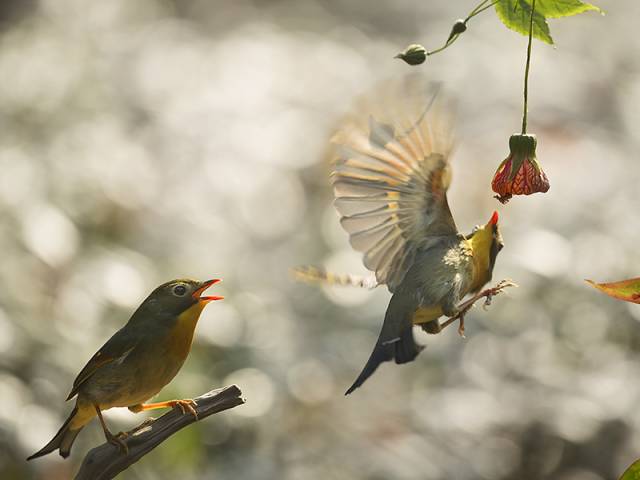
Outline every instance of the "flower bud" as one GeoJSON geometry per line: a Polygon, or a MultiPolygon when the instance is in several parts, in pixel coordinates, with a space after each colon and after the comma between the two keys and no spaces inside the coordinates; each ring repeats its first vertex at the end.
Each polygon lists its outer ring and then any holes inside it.
{"type": "Polygon", "coordinates": [[[454,24],[451,31],[449,36],[447,42],[448,43],[452,40],[454,36],[462,33],[466,31],[467,29],[466,21],[463,19],[458,19],[454,24]]]}
{"type": "Polygon", "coordinates": [[[427,54],[426,49],[422,45],[416,44],[412,44],[407,47],[404,51],[396,55],[394,58],[399,58],[403,60],[410,65],[415,65],[422,64],[426,60],[427,54]]]}
{"type": "Polygon", "coordinates": [[[502,203],[506,203],[513,195],[528,195],[538,192],[547,192],[550,186],[546,175],[538,163],[536,157],[536,149],[537,141],[535,135],[515,134],[509,138],[510,155],[499,165],[492,182],[492,190],[498,194],[496,198],[502,203]]]}

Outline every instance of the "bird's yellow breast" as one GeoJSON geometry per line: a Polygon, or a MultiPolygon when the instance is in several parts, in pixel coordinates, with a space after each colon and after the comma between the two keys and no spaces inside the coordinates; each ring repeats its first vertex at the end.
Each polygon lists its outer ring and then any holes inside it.
{"type": "Polygon", "coordinates": [[[473,271],[473,275],[469,292],[474,292],[480,289],[490,278],[490,250],[493,238],[490,228],[485,227],[477,232],[471,239],[467,241],[470,245],[472,251],[473,271]]]}
{"type": "Polygon", "coordinates": [[[442,310],[440,306],[433,306],[429,307],[423,307],[419,308],[415,311],[413,315],[412,322],[414,325],[423,324],[437,319],[443,314],[442,310]]]}
{"type": "Polygon", "coordinates": [[[169,352],[177,356],[186,357],[190,350],[195,329],[201,313],[206,305],[205,301],[199,301],[179,315],[175,325],[170,332],[168,348],[169,352]]]}

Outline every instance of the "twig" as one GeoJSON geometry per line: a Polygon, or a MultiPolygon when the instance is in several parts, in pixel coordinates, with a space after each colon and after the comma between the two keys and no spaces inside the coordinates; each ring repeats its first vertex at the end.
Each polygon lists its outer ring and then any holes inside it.
{"type": "MultiPolygon", "coordinates": [[[[125,441],[128,447],[128,454],[124,454],[110,443],[106,443],[94,448],[88,452],[74,480],[110,480],[137,461],[179,430],[195,422],[195,417],[189,413],[184,414],[178,409],[174,409],[155,420],[147,420],[137,427],[129,431],[125,441]]],[[[236,385],[232,385],[211,391],[195,399],[197,405],[195,409],[200,420],[208,416],[237,406],[245,403],[241,390],[236,385]]]]}

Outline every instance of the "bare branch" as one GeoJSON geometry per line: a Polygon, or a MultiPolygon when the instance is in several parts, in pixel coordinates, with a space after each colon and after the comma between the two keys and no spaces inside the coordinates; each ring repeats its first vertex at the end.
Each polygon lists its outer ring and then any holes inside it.
{"type": "MultiPolygon", "coordinates": [[[[184,414],[178,409],[173,409],[156,420],[146,421],[128,432],[125,441],[128,447],[128,454],[124,454],[113,444],[105,443],[89,451],[84,460],[74,480],[108,480],[113,478],[152,450],[176,432],[196,421],[195,417],[188,413],[184,414]]],[[[240,389],[236,385],[232,385],[211,391],[195,399],[197,405],[195,409],[200,420],[208,416],[237,406],[245,403],[240,389]]]]}

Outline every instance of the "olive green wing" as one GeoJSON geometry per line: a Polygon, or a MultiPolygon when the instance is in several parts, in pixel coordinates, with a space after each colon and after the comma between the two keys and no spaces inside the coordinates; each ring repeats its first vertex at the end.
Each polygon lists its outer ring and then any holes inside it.
{"type": "Polygon", "coordinates": [[[97,370],[106,365],[116,362],[122,362],[131,352],[137,346],[137,338],[130,335],[128,331],[123,328],[114,334],[91,358],[80,372],[74,381],[72,389],[67,398],[68,400],[74,397],[78,392],[79,387],[90,378],[97,370]]]}
{"type": "Polygon", "coordinates": [[[361,100],[352,114],[348,115],[331,141],[336,145],[332,178],[336,207],[340,215],[343,228],[349,233],[351,246],[364,254],[363,265],[375,272],[378,283],[386,283],[392,293],[401,282],[414,260],[417,250],[428,245],[438,237],[457,234],[457,229],[448,205],[446,193],[451,180],[449,157],[453,143],[450,111],[438,94],[439,87],[428,83],[422,76],[413,75],[387,85],[361,100]]]}

